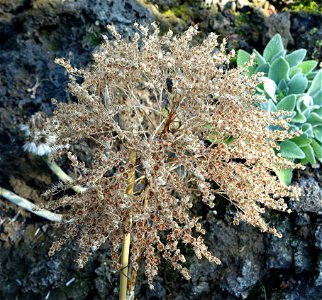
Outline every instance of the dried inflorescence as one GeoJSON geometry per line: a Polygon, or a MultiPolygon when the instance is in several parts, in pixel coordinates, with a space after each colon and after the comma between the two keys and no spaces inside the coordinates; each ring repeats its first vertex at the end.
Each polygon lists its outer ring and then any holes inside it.
{"type": "Polygon", "coordinates": [[[204,202],[213,208],[218,194],[227,198],[238,208],[234,222],[245,221],[265,231],[278,235],[277,231],[266,223],[262,216],[266,207],[286,212],[287,208],[283,198],[293,193],[273,176],[274,170],[294,166],[288,161],[276,155],[276,142],[291,137],[290,133],[281,113],[270,113],[260,110],[256,104],[265,100],[256,95],[255,88],[260,80],[259,74],[248,79],[243,69],[230,69],[228,65],[234,53],[226,54],[224,44],[217,48],[217,36],[211,33],[201,44],[192,46],[191,41],[198,31],[193,26],[179,37],[173,36],[171,31],[160,38],[157,25],[152,24],[152,32],[146,27],[137,25],[138,32],[130,43],[122,39],[113,27],[109,28],[114,37],[113,41],[106,39],[101,47],[94,55],[94,61],[88,70],[76,70],[63,60],[57,60],[68,71],[70,78],[69,91],[78,98],[78,103],[58,104],[52,120],[56,129],[57,139],[61,145],[71,145],[85,140],[92,145],[92,163],[88,165],[78,161],[76,154],[65,150],[72,164],[82,174],[76,182],[87,187],[87,192],[64,198],[53,204],[57,206],[71,206],[64,236],[51,247],[50,254],[58,250],[69,239],[77,237],[81,250],[78,262],[81,267],[87,262],[89,254],[96,250],[107,239],[111,242],[114,267],[119,268],[120,246],[126,233],[131,233],[131,260],[134,270],[138,268],[138,258],[144,258],[147,276],[150,284],[157,273],[161,257],[169,261],[185,278],[189,278],[189,271],[181,266],[186,260],[180,252],[180,244],[190,244],[198,258],[205,257],[210,261],[219,264],[219,259],[213,256],[207,248],[202,237],[205,232],[198,218],[188,214],[192,206],[193,195],[199,194],[204,202]],[[127,193],[130,177],[135,171],[134,194],[127,193]],[[128,157],[135,152],[136,161],[132,163],[128,157]],[[272,131],[267,128],[273,124],[278,130],[272,131]],[[83,83],[79,83],[78,77],[83,78],[83,83]]]}

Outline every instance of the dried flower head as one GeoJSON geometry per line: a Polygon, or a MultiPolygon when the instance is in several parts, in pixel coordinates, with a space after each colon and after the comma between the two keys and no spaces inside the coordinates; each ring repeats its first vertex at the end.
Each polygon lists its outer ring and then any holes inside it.
{"type": "Polygon", "coordinates": [[[19,127],[24,134],[26,141],[23,147],[24,151],[29,152],[35,155],[40,156],[49,155],[52,151],[52,147],[56,141],[56,135],[52,129],[52,121],[48,127],[48,119],[44,113],[38,112],[32,116],[28,124],[21,124],[19,127]]]}
{"type": "Polygon", "coordinates": [[[50,254],[60,249],[63,243],[70,238],[77,238],[81,249],[78,262],[81,267],[87,262],[89,254],[96,250],[107,239],[111,242],[113,265],[119,268],[120,247],[124,234],[132,233],[131,262],[137,267],[137,258],[144,257],[147,276],[150,284],[157,273],[161,257],[167,260],[189,280],[188,269],[181,267],[186,258],[180,253],[180,244],[190,244],[198,258],[206,257],[210,262],[221,263],[208,250],[201,235],[205,233],[198,218],[191,216],[192,199],[197,190],[204,202],[213,208],[218,194],[228,198],[237,208],[235,223],[245,221],[265,231],[278,235],[277,231],[266,223],[262,216],[266,208],[284,211],[288,208],[283,199],[293,193],[281,184],[273,174],[274,170],[294,166],[291,162],[277,156],[274,150],[275,142],[290,138],[287,124],[281,117],[281,113],[261,111],[256,104],[264,100],[255,94],[255,88],[260,80],[260,76],[246,77],[243,69],[229,69],[229,63],[234,53],[226,54],[224,45],[218,46],[216,35],[210,34],[201,44],[192,45],[191,41],[198,32],[193,26],[180,36],[173,36],[171,31],[160,38],[158,26],[152,23],[152,31],[147,27],[136,25],[138,32],[130,43],[122,39],[112,26],[108,26],[115,39],[111,41],[106,38],[100,49],[95,52],[93,64],[87,70],[78,70],[62,59],[56,61],[68,70],[70,78],[69,91],[78,98],[78,103],[58,104],[52,120],[56,127],[59,143],[63,145],[83,141],[92,142],[92,165],[77,164],[77,157],[73,155],[72,165],[79,168],[80,176],[78,183],[88,186],[87,192],[66,198],[61,204],[71,206],[63,239],[53,244],[50,254]],[[129,180],[134,171],[135,177],[133,194],[127,193],[129,180]],[[130,153],[136,153],[136,163],[130,161],[130,153]],[[267,128],[271,125],[277,126],[278,130],[272,131],[267,128]],[[82,84],[75,80],[80,76],[84,79],[82,84]]]}

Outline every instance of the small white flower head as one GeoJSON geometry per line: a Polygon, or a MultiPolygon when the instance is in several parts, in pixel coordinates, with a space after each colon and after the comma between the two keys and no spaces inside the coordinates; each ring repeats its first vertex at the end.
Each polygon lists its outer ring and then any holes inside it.
{"type": "Polygon", "coordinates": [[[35,155],[41,156],[48,155],[51,153],[51,149],[49,145],[41,143],[37,145],[36,144],[35,142],[28,142],[23,145],[23,149],[25,152],[29,152],[35,155]]]}
{"type": "Polygon", "coordinates": [[[23,124],[19,125],[19,129],[23,132],[26,138],[26,142],[23,146],[23,150],[31,153],[38,156],[44,156],[50,154],[57,138],[56,134],[52,133],[49,126],[47,118],[43,113],[35,113],[31,118],[28,124],[23,124]]]}

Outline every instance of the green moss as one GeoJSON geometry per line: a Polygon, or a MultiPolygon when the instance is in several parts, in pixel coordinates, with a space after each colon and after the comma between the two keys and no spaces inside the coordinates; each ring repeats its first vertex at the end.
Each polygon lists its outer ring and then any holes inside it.
{"type": "Polygon", "coordinates": [[[178,18],[184,21],[184,22],[188,22],[189,20],[193,19],[193,12],[191,8],[186,4],[183,4],[165,11],[163,13],[164,16],[170,18],[178,18]]]}
{"type": "Polygon", "coordinates": [[[315,28],[312,28],[309,32],[310,35],[313,35],[318,32],[318,28],[314,27],[315,28]]]}
{"type": "Polygon", "coordinates": [[[97,31],[91,31],[93,32],[88,32],[85,37],[85,38],[87,42],[90,46],[94,46],[94,47],[100,44],[101,44],[102,40],[102,36],[101,32],[97,31]]]}
{"type": "Polygon", "coordinates": [[[193,12],[189,6],[185,4],[184,5],[180,5],[180,6],[173,9],[173,11],[176,16],[177,17],[185,21],[187,21],[193,18],[193,12]]]}
{"type": "Polygon", "coordinates": [[[315,46],[319,48],[322,47],[322,40],[317,40],[316,39],[315,46]]]}
{"type": "Polygon", "coordinates": [[[318,3],[318,1],[304,0],[297,0],[292,4],[291,4],[283,10],[288,10],[292,11],[299,12],[303,11],[309,13],[318,13],[316,14],[322,13],[322,5],[321,7],[318,3]]]}

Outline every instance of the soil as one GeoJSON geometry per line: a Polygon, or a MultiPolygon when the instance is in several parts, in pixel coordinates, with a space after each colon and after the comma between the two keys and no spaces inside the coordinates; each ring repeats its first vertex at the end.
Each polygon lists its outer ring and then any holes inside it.
{"type": "MultiPolygon", "coordinates": [[[[100,35],[106,33],[105,25],[114,23],[122,36],[132,36],[134,22],[148,23],[156,19],[164,30],[171,28],[178,33],[196,22],[204,34],[214,31],[228,38],[228,48],[242,48],[248,51],[256,47],[260,52],[273,34],[280,32],[288,49],[307,48],[309,56],[321,61],[322,15],[318,13],[279,11],[271,5],[275,1],[261,1],[261,7],[249,4],[242,5],[240,1],[219,1],[215,10],[200,6],[199,1],[144,1],[124,0],[120,1],[50,0],[0,0],[0,185],[36,203],[48,201],[40,195],[58,181],[41,159],[22,152],[23,137],[17,125],[23,124],[36,112],[41,111],[49,115],[53,112],[52,98],[62,101],[74,101],[66,90],[68,79],[63,68],[53,63],[56,57],[69,58],[77,67],[84,67],[90,62],[91,54],[102,39],[100,35]],[[173,9],[174,2],[182,9],[171,14],[166,12],[173,9]]],[[[271,220],[284,234],[282,241],[261,233],[248,225],[232,226],[232,207],[223,199],[211,212],[201,205],[194,207],[196,213],[203,216],[209,248],[223,261],[222,266],[214,266],[205,261],[199,261],[186,248],[189,268],[193,276],[191,281],[186,281],[167,264],[163,264],[153,290],[148,289],[142,267],[139,274],[136,292],[138,299],[322,299],[322,262],[322,251],[318,234],[322,224],[322,196],[321,169],[307,169],[296,177],[296,183],[307,187],[307,198],[315,195],[316,202],[306,207],[294,206],[295,212],[290,215],[272,213],[271,220]]],[[[53,224],[0,199],[0,299],[8,300],[15,299],[58,299],[117,299],[118,274],[111,268],[109,246],[105,245],[98,250],[83,270],[78,269],[74,261],[77,245],[71,242],[60,252],[51,258],[47,255],[50,245],[60,234],[53,224]]],[[[68,172],[68,167],[63,160],[58,162],[68,172]]]]}

